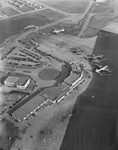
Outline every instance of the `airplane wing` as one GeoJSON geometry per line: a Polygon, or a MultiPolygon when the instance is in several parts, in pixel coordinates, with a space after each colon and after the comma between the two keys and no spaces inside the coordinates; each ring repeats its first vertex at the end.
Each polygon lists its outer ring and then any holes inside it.
{"type": "Polygon", "coordinates": [[[108,73],[111,73],[111,70],[107,67],[109,66],[105,66],[99,69],[96,69],[96,73],[99,73],[100,75],[111,75],[108,73]],[[108,74],[106,74],[106,73],[107,73],[108,74]]]}

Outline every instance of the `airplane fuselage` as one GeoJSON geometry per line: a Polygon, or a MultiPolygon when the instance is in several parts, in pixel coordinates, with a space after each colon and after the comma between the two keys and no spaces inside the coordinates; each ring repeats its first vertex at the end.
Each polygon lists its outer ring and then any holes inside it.
{"type": "Polygon", "coordinates": [[[96,70],[96,73],[100,73],[98,74],[103,75],[105,73],[110,73],[111,72],[107,65],[103,67],[102,67],[99,69],[96,68],[95,72],[96,70]]]}
{"type": "Polygon", "coordinates": [[[55,30],[51,32],[57,34],[65,31],[64,30],[64,29],[59,30],[55,29],[55,30]]]}

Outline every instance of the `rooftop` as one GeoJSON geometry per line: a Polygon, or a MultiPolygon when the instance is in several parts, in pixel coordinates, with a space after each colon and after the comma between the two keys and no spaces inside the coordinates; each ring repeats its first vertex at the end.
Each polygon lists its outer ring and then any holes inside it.
{"type": "Polygon", "coordinates": [[[13,76],[8,76],[5,81],[5,82],[16,83],[19,79],[19,77],[13,76]]]}
{"type": "Polygon", "coordinates": [[[30,100],[26,103],[20,107],[15,111],[12,113],[12,115],[21,120],[29,114],[36,108],[42,104],[44,101],[45,103],[45,98],[41,96],[39,94],[37,95],[30,100]]]}
{"type": "Polygon", "coordinates": [[[54,87],[46,88],[44,91],[46,92],[42,95],[45,97],[53,101],[63,93],[67,92],[69,89],[67,86],[68,85],[63,84],[62,85],[54,87]]]}
{"type": "Polygon", "coordinates": [[[70,76],[64,80],[64,82],[70,85],[79,78],[81,74],[78,74],[71,72],[70,76]]]}
{"type": "Polygon", "coordinates": [[[20,77],[18,81],[17,82],[18,85],[23,85],[21,86],[25,85],[25,84],[29,78],[27,77],[20,77]]]}

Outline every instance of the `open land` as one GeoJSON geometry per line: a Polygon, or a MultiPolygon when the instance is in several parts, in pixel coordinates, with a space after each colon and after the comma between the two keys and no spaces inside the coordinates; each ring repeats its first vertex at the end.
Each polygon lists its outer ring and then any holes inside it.
{"type": "Polygon", "coordinates": [[[93,8],[92,6],[91,11],[94,15],[90,18],[87,28],[83,34],[82,36],[83,38],[88,37],[88,38],[97,35],[100,30],[104,25],[106,23],[113,18],[114,18],[115,11],[114,9],[114,5],[115,5],[114,1],[109,1],[111,2],[101,3],[97,4],[97,3],[93,5],[93,8]]]}
{"type": "Polygon", "coordinates": [[[40,0],[38,1],[48,5],[49,6],[50,6],[63,11],[66,12],[74,14],[81,13],[82,13],[87,5],[88,1],[89,0],[73,0],[75,1],[67,0],[68,1],[60,0],[61,1],[55,0],[49,0],[51,1],[45,0],[40,0]]]}

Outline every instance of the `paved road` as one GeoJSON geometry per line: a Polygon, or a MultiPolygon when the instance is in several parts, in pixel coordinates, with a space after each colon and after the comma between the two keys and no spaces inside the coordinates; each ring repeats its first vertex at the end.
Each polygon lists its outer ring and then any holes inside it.
{"type": "Polygon", "coordinates": [[[85,10],[81,17],[82,17],[83,20],[86,16],[86,18],[84,24],[78,36],[78,37],[82,37],[81,36],[86,29],[92,16],[93,16],[93,14],[89,14],[89,10],[90,12],[92,5],[95,3],[93,2],[95,1],[91,0],[85,10]]]}
{"type": "Polygon", "coordinates": [[[90,1],[87,6],[83,13],[82,15],[81,13],[81,19],[83,19],[89,12],[91,8],[94,3],[94,2],[95,1],[91,0],[90,1]]]}

